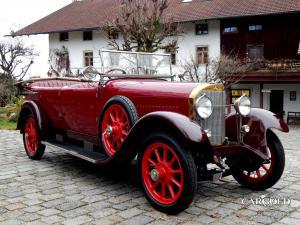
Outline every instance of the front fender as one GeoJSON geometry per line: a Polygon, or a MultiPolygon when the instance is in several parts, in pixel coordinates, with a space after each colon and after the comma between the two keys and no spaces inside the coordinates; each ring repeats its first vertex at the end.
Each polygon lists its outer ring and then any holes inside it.
{"type": "MultiPolygon", "coordinates": [[[[250,114],[242,119],[242,126],[247,124],[250,128],[250,132],[245,135],[243,140],[245,144],[250,146],[258,151],[260,151],[264,154],[266,154],[266,148],[267,144],[266,135],[267,130],[271,128],[277,129],[283,132],[289,132],[289,129],[286,123],[277,115],[267,110],[262,109],[258,108],[252,108],[250,114]]],[[[238,120],[235,112],[231,112],[226,118],[226,137],[228,137],[229,141],[235,142],[239,141],[237,139],[239,131],[237,131],[237,124],[238,120]]]]}
{"type": "Polygon", "coordinates": [[[138,120],[138,121],[131,130],[128,135],[124,142],[118,155],[118,161],[122,161],[122,159],[131,160],[135,157],[139,148],[142,143],[151,133],[156,132],[165,132],[169,134],[173,137],[182,145],[190,150],[206,151],[206,155],[209,159],[213,159],[213,152],[211,147],[207,135],[203,131],[199,125],[185,116],[180,114],[171,112],[158,111],[147,114],[138,120]],[[206,145],[205,149],[201,149],[201,145],[206,145]]]}

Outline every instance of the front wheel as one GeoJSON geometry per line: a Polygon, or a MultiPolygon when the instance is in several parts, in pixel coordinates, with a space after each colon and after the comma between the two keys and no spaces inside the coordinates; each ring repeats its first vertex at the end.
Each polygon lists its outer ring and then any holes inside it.
{"type": "Polygon", "coordinates": [[[138,162],[142,186],[144,192],[148,200],[155,209],[168,214],[176,214],[182,211],[188,207],[192,201],[197,189],[197,172],[194,160],[191,153],[180,146],[176,140],[169,135],[156,133],[150,136],[143,144],[138,158],[138,162]]]}
{"type": "Polygon", "coordinates": [[[284,170],[285,162],[285,158],[284,149],[279,139],[273,131],[269,130],[267,132],[267,150],[269,158],[269,164],[262,164],[260,167],[253,170],[245,170],[233,169],[233,176],[237,182],[246,187],[253,190],[264,190],[269,188],[273,186],[280,178],[284,170]]]}
{"type": "Polygon", "coordinates": [[[23,141],[25,149],[26,152],[29,158],[35,160],[39,160],[43,156],[45,149],[45,145],[41,144],[41,141],[39,129],[36,121],[33,115],[29,115],[31,116],[28,116],[26,121],[24,125],[23,137],[23,141]]]}

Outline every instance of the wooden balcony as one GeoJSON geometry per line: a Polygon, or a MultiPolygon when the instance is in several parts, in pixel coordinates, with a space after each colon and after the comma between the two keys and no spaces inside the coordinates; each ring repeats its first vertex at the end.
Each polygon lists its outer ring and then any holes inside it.
{"type": "Polygon", "coordinates": [[[283,60],[261,60],[253,62],[246,62],[247,66],[247,71],[243,74],[241,74],[241,78],[240,83],[250,82],[259,83],[263,82],[274,83],[281,83],[300,82],[300,60],[293,60],[285,59],[283,60]]]}
{"type": "Polygon", "coordinates": [[[249,64],[249,72],[276,72],[274,73],[283,72],[300,72],[300,60],[294,60],[285,59],[281,60],[260,60],[249,62],[246,63],[249,64]]]}

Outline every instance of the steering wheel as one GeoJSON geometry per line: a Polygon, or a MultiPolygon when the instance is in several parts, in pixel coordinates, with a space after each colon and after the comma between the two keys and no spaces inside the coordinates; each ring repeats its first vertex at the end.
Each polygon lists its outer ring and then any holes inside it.
{"type": "Polygon", "coordinates": [[[118,68],[114,68],[114,69],[109,70],[104,74],[108,74],[113,72],[118,71],[122,72],[122,74],[126,74],[126,71],[122,69],[118,68]]]}

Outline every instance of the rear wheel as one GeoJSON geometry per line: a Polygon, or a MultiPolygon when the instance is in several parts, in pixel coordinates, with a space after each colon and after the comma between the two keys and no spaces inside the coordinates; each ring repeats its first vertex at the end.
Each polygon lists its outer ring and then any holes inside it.
{"type": "Polygon", "coordinates": [[[41,144],[40,132],[37,125],[36,121],[33,115],[29,115],[24,125],[23,140],[25,150],[29,158],[35,160],[40,160],[43,155],[45,150],[45,146],[41,144]]]}
{"type": "Polygon", "coordinates": [[[262,164],[257,168],[250,170],[233,169],[233,176],[237,182],[246,187],[253,190],[263,190],[272,187],[280,178],[284,170],[285,162],[285,156],[283,147],[279,139],[273,131],[269,130],[267,132],[267,152],[269,160],[269,164],[262,164]]]}
{"type": "Polygon", "coordinates": [[[165,134],[161,134],[157,133],[152,135],[144,143],[141,150],[141,153],[138,158],[139,169],[140,173],[142,186],[145,194],[152,206],[158,210],[168,214],[176,214],[182,211],[188,207],[192,201],[197,189],[197,173],[195,163],[191,153],[180,146],[174,138],[165,134]]]}

